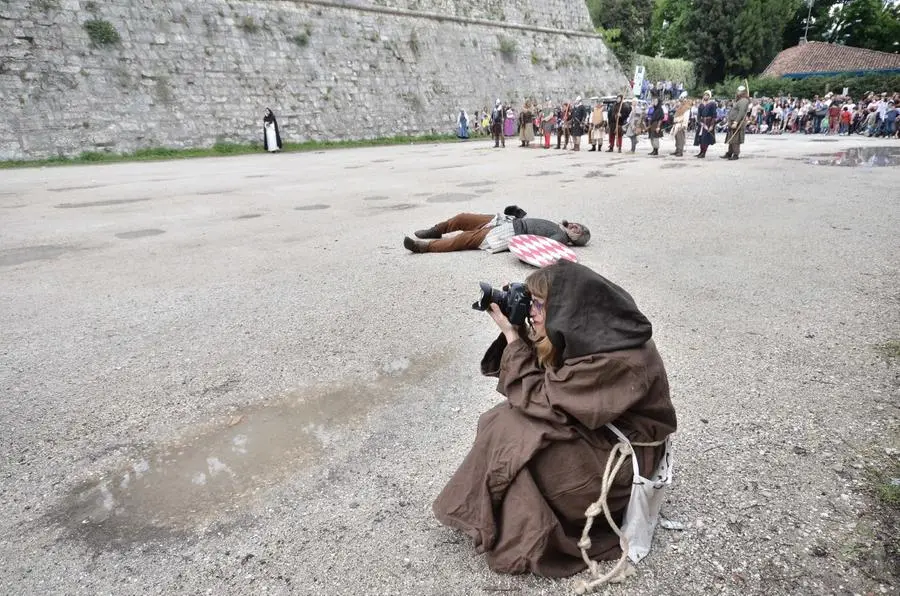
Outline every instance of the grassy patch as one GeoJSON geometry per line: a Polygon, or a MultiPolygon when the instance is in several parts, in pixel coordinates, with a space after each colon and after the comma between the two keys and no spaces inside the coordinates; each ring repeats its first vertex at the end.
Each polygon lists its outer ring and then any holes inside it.
{"type": "Polygon", "coordinates": [[[894,484],[891,479],[884,479],[876,486],[876,496],[883,504],[900,509],[900,485],[894,484]]]}
{"type": "Polygon", "coordinates": [[[83,25],[92,43],[96,46],[112,45],[118,43],[121,39],[120,35],[111,23],[102,19],[93,19],[86,21],[83,25]]]}
{"type": "MultiPolygon", "coordinates": [[[[123,154],[110,152],[82,152],[77,158],[57,157],[39,160],[19,161],[0,161],[0,169],[65,165],[80,165],[96,163],[107,163],[182,159],[259,153],[263,151],[259,144],[216,143],[212,148],[181,149],[161,148],[140,149],[132,153],[123,154]]],[[[454,134],[427,134],[416,136],[400,136],[370,139],[338,141],[308,141],[300,143],[284,142],[283,152],[305,152],[318,150],[381,146],[421,143],[429,143],[458,141],[454,134]]]]}
{"type": "Polygon", "coordinates": [[[876,351],[882,356],[888,359],[900,359],[900,340],[890,340],[882,344],[875,346],[876,351]]]}
{"type": "Polygon", "coordinates": [[[252,16],[245,16],[238,22],[237,26],[241,29],[247,33],[253,34],[259,32],[260,27],[252,16]]]}
{"type": "Polygon", "coordinates": [[[301,47],[305,47],[308,45],[312,32],[311,24],[304,24],[304,29],[290,38],[297,46],[301,47]]]}
{"type": "Polygon", "coordinates": [[[516,60],[517,50],[517,45],[515,40],[507,37],[500,36],[499,41],[499,50],[503,58],[508,62],[513,62],[516,60]]]}

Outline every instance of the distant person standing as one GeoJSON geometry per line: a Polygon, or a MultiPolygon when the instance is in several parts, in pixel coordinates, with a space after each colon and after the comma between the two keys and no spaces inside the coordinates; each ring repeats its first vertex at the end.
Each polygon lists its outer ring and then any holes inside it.
{"type": "Polygon", "coordinates": [[[613,152],[615,144],[621,154],[623,135],[631,110],[631,105],[624,103],[623,95],[619,94],[615,103],[610,105],[608,111],[607,118],[609,129],[609,147],[607,152],[613,152]]]}
{"type": "Polygon", "coordinates": [[[461,110],[458,117],[457,124],[457,134],[458,138],[463,139],[469,139],[469,119],[467,114],[465,110],[461,110]]]}
{"type": "Polygon", "coordinates": [[[587,131],[586,129],[589,123],[589,113],[587,107],[583,105],[582,99],[580,96],[575,99],[575,105],[572,111],[572,120],[571,133],[573,141],[573,151],[580,151],[581,138],[587,131]]]}
{"type": "Polygon", "coordinates": [[[277,121],[272,111],[266,107],[264,115],[264,147],[267,152],[276,152],[282,150],[282,142],[277,121]]]}
{"type": "Polygon", "coordinates": [[[745,127],[750,107],[750,102],[745,86],[739,86],[737,92],[735,101],[727,114],[727,124],[726,133],[728,136],[728,148],[726,154],[722,156],[723,159],[738,160],[740,153],[740,145],[743,144],[745,137],[745,127]]]}
{"type": "Polygon", "coordinates": [[[490,130],[495,143],[494,147],[505,147],[505,138],[503,132],[503,126],[505,113],[500,99],[497,99],[493,110],[490,117],[490,130]]]}
{"type": "Polygon", "coordinates": [[[700,146],[700,152],[695,156],[699,158],[705,158],[708,147],[716,143],[715,133],[717,113],[717,109],[716,102],[712,100],[712,92],[708,90],[704,92],[702,102],[698,108],[697,119],[697,124],[694,143],[695,146],[700,146]]]}

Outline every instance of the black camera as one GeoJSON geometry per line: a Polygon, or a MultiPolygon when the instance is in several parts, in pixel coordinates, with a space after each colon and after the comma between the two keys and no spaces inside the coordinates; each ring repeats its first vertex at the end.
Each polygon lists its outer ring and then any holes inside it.
{"type": "Polygon", "coordinates": [[[531,295],[525,283],[511,283],[500,290],[494,289],[488,283],[480,282],[481,297],[471,305],[473,309],[481,311],[488,311],[491,303],[495,303],[499,306],[500,310],[508,319],[512,325],[521,325],[525,322],[531,308],[531,295]]]}

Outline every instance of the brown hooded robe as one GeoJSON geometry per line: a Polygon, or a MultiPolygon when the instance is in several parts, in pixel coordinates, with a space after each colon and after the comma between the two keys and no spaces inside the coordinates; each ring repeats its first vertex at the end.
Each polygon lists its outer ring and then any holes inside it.
{"type": "MultiPolygon", "coordinates": [[[[488,350],[482,362],[482,373],[499,378],[497,390],[508,399],[480,416],[474,446],[432,506],[436,516],[443,524],[462,530],[473,538],[478,552],[485,553],[491,570],[507,573],[529,572],[548,577],[566,577],[585,569],[577,544],[584,526],[586,508],[599,497],[605,464],[616,438],[603,424],[613,422],[632,442],[657,442],[677,429],[664,366],[651,337],[652,328],[627,292],[582,265],[562,261],[550,267],[551,280],[544,327],[560,358],[559,367],[540,369],[532,344],[524,339],[508,345],[502,334],[488,350]]],[[[592,532],[591,558],[611,559],[621,555],[618,539],[603,518],[596,519],[592,532]]],[[[631,494],[632,467],[625,464],[618,475],[607,500],[614,517],[620,523],[631,494]]],[[[650,475],[664,448],[636,448],[642,475],[650,475]]]]}

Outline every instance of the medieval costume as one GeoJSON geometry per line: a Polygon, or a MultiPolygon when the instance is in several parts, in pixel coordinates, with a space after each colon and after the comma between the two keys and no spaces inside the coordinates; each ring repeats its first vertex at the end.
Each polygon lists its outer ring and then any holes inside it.
{"type": "Polygon", "coordinates": [[[501,146],[505,148],[505,138],[503,131],[504,111],[500,99],[497,99],[493,110],[490,116],[490,130],[495,143],[494,147],[496,148],[501,146]]]}
{"type": "Polygon", "coordinates": [[[504,135],[510,137],[515,136],[517,132],[517,124],[515,112],[511,107],[507,107],[505,116],[504,127],[504,135]]]}
{"type": "MultiPolygon", "coordinates": [[[[467,533],[492,570],[510,574],[529,572],[548,577],[567,577],[586,568],[578,546],[588,508],[601,493],[606,464],[617,441],[609,422],[634,443],[659,443],[676,430],[676,419],[664,365],[652,339],[652,327],[626,291],[582,265],[562,260],[546,268],[550,283],[544,310],[546,335],[558,356],[546,369],[539,364],[533,342],[526,336],[509,344],[503,334],[490,346],[481,363],[482,374],[498,377],[497,390],[508,399],[480,416],[473,447],[432,506],[439,522],[467,533]]],[[[626,464],[612,480],[606,501],[614,522],[620,525],[631,495],[634,469],[626,464]]],[[[587,554],[594,559],[610,559],[621,555],[619,538],[601,516],[593,524],[587,554]]],[[[647,478],[667,451],[664,446],[634,446],[639,473],[647,478]]]]}
{"type": "Polygon", "coordinates": [[[264,112],[263,131],[264,149],[269,152],[276,152],[282,150],[282,142],[277,121],[272,111],[267,107],[264,112]]]}
{"type": "Polygon", "coordinates": [[[551,135],[556,122],[556,113],[549,98],[548,97],[546,104],[541,113],[541,128],[544,139],[544,148],[549,150],[551,141],[551,135]]]}
{"type": "Polygon", "coordinates": [[[686,138],[686,132],[690,116],[691,108],[691,102],[682,98],[676,108],[674,120],[673,132],[676,148],[672,155],[680,158],[683,154],[686,138]]]}
{"type": "Polygon", "coordinates": [[[698,109],[697,116],[698,119],[694,142],[694,146],[700,146],[700,152],[695,156],[699,158],[705,158],[708,147],[716,143],[715,130],[717,115],[717,106],[716,102],[712,100],[712,92],[708,90],[704,92],[702,103],[701,103],[698,109]]]}
{"type": "Polygon", "coordinates": [[[623,96],[617,96],[617,102],[609,106],[607,117],[609,124],[609,147],[607,152],[613,152],[614,143],[617,147],[619,152],[621,152],[622,144],[622,138],[632,107],[624,102],[623,96]]]}
{"type": "Polygon", "coordinates": [[[519,117],[519,133],[521,145],[523,147],[528,147],[534,139],[534,116],[530,103],[526,103],[519,117]]]}
{"type": "Polygon", "coordinates": [[[469,139],[469,119],[467,113],[463,109],[459,114],[457,124],[457,134],[458,138],[465,139],[469,139]]]}
{"type": "Polygon", "coordinates": [[[581,97],[576,98],[574,107],[572,110],[571,129],[571,133],[573,141],[573,151],[580,151],[581,137],[587,132],[588,120],[589,116],[587,107],[583,105],[581,97]]]}
{"type": "Polygon", "coordinates": [[[649,136],[652,148],[650,156],[658,156],[659,146],[659,140],[662,136],[662,126],[665,113],[665,108],[663,107],[661,97],[657,96],[656,101],[652,109],[649,124],[649,136]]]}
{"type": "Polygon", "coordinates": [[[750,101],[745,87],[739,85],[735,100],[726,117],[727,123],[726,134],[729,135],[727,140],[728,148],[727,153],[721,157],[724,159],[735,160],[739,159],[740,151],[740,145],[744,143],[745,135],[745,127],[750,107],[750,101]]]}
{"type": "Polygon", "coordinates": [[[643,132],[644,115],[638,106],[635,108],[628,117],[624,135],[631,141],[630,153],[635,153],[637,143],[639,137],[643,132]]]}
{"type": "Polygon", "coordinates": [[[566,150],[570,138],[570,134],[572,118],[572,109],[569,103],[565,102],[557,113],[557,144],[556,149],[561,149],[561,141],[564,137],[566,142],[562,145],[562,149],[566,150]]]}
{"type": "Polygon", "coordinates": [[[590,122],[588,134],[588,141],[591,146],[590,151],[598,151],[598,144],[601,151],[602,149],[603,128],[605,125],[603,103],[597,103],[594,107],[590,116],[590,122]]]}
{"type": "Polygon", "coordinates": [[[507,250],[509,238],[516,235],[528,234],[550,238],[564,244],[583,246],[589,242],[591,236],[588,228],[582,224],[564,220],[559,224],[548,220],[525,217],[526,213],[516,206],[508,206],[502,214],[460,213],[427,229],[415,231],[416,239],[404,237],[404,247],[414,253],[447,252],[479,249],[494,253],[507,250]],[[578,226],[577,234],[570,230],[571,225],[578,226]]]}

